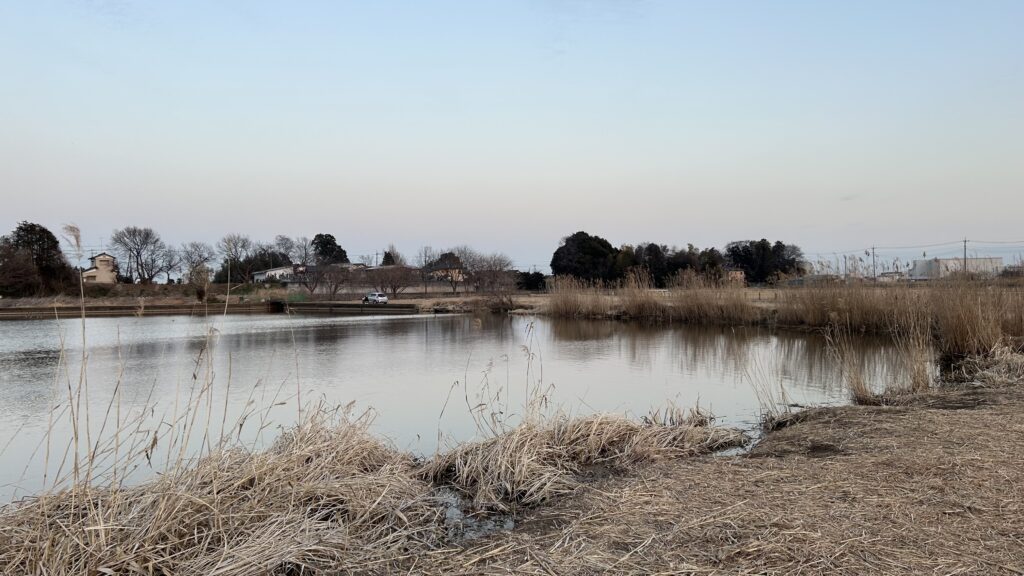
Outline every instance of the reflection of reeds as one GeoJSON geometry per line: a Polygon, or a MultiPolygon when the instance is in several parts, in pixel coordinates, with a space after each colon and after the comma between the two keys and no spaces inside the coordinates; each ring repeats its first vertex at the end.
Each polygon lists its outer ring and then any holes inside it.
{"type": "Polygon", "coordinates": [[[932,384],[932,369],[934,364],[930,317],[927,309],[923,307],[907,307],[898,312],[902,316],[894,320],[894,324],[901,327],[892,333],[895,346],[906,372],[906,381],[891,382],[887,392],[896,394],[909,392],[918,393],[928,390],[932,384]]]}
{"type": "Polygon", "coordinates": [[[759,356],[752,355],[748,360],[745,366],[744,375],[754,392],[761,410],[761,427],[765,430],[771,430],[776,428],[780,422],[784,422],[793,415],[793,407],[784,387],[783,380],[779,374],[771,374],[759,356]]]}
{"type": "Polygon", "coordinates": [[[859,355],[848,328],[840,323],[829,328],[825,334],[829,346],[841,369],[844,381],[850,394],[851,399],[854,403],[868,405],[878,403],[878,397],[870,387],[864,374],[859,355]]]}

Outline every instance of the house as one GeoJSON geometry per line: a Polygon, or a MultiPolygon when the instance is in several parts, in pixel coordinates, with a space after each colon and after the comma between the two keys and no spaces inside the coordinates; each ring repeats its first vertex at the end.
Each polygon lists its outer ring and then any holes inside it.
{"type": "Polygon", "coordinates": [[[910,280],[933,280],[945,278],[953,275],[966,273],[983,276],[997,276],[1004,268],[1002,257],[976,257],[974,258],[934,258],[926,260],[915,260],[910,272],[910,280]]]}
{"type": "Polygon", "coordinates": [[[727,268],[725,274],[724,279],[728,285],[744,286],[746,282],[744,270],[727,268]]]}
{"type": "Polygon", "coordinates": [[[287,265],[259,271],[253,273],[252,279],[254,283],[261,283],[269,281],[277,281],[282,280],[296,273],[294,265],[287,265]]]}
{"type": "Polygon", "coordinates": [[[117,284],[117,265],[115,257],[105,252],[103,252],[94,256],[90,257],[91,266],[82,272],[82,278],[84,283],[93,284],[117,284]]]}
{"type": "Polygon", "coordinates": [[[448,282],[461,283],[465,281],[465,275],[463,263],[454,253],[445,253],[436,260],[423,268],[431,280],[448,282]]]}

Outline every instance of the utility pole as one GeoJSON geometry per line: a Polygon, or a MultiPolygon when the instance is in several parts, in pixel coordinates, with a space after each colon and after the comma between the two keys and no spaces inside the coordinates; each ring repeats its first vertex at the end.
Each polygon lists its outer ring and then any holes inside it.
{"type": "Polygon", "coordinates": [[[875,246],[872,246],[871,252],[872,260],[872,269],[873,281],[877,282],[876,261],[875,250],[875,246]]]}
{"type": "Polygon", "coordinates": [[[967,249],[967,244],[968,240],[965,238],[963,241],[964,248],[963,255],[964,253],[963,260],[963,270],[965,277],[968,273],[967,249]]]}

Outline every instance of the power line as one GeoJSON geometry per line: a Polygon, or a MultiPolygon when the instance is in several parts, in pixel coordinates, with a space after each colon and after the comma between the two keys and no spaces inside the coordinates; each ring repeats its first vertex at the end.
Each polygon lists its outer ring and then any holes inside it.
{"type": "Polygon", "coordinates": [[[931,244],[899,246],[883,246],[875,247],[878,249],[893,250],[916,249],[936,247],[958,244],[962,243],[962,239],[957,241],[947,242],[931,244]]]}
{"type": "Polygon", "coordinates": [[[1011,244],[1024,245],[1024,240],[1018,241],[992,241],[974,240],[970,240],[971,243],[982,244],[992,244],[1009,245],[1011,244]]]}

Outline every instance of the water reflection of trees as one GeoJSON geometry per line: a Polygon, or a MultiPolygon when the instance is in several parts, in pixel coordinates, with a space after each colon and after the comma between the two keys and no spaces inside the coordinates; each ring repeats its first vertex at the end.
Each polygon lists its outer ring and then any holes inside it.
{"type": "MultiPolygon", "coordinates": [[[[550,335],[555,342],[572,343],[562,351],[575,360],[582,361],[615,350],[622,359],[642,368],[649,369],[657,365],[663,357],[685,374],[712,373],[748,379],[771,379],[765,384],[811,388],[833,395],[843,394],[843,375],[823,336],[817,333],[770,329],[765,327],[747,327],[655,326],[609,321],[554,320],[550,322],[550,335]]],[[[873,386],[879,389],[890,383],[906,378],[906,369],[898,351],[890,342],[876,338],[862,338],[854,341],[861,371],[873,386]]]]}

